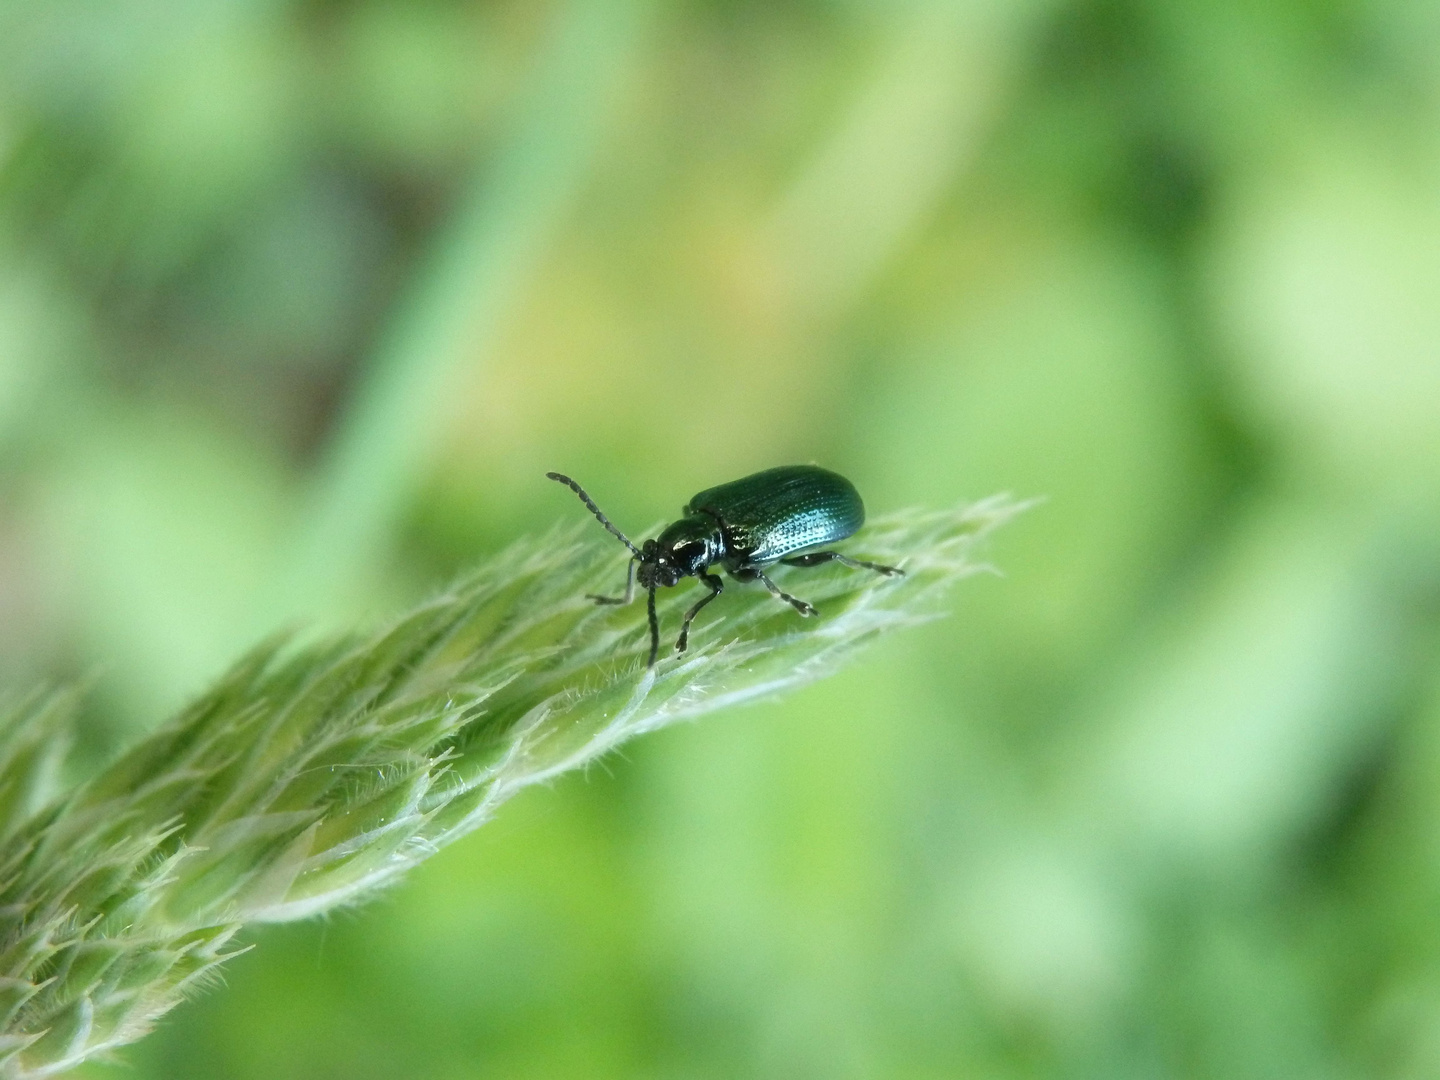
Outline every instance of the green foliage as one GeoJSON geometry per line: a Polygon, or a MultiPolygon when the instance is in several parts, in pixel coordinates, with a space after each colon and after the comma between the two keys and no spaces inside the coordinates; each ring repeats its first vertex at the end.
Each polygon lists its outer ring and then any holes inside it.
{"type": "MultiPolygon", "coordinates": [[[[274,927],[251,959],[226,967],[232,990],[184,1010],[96,1078],[829,1077],[1412,1077],[1440,1075],[1440,749],[1440,363],[1440,28],[1436,3],[1148,0],[857,3],[733,0],[222,0],[12,0],[0,4],[0,686],[66,685],[97,672],[76,733],[77,772],[111,747],[132,745],[274,626],[352,627],[411,606],[477,558],[580,510],[540,475],[572,470],[627,529],[674,512],[691,491],[782,462],[816,460],[853,478],[872,507],[945,506],[995,490],[1048,496],[1001,538],[1006,581],[973,581],[961,617],[931,624],[806,694],[642,742],[611,766],[519,800],[478,837],[429,862],[365,917],[274,927]]],[[[0,799],[42,806],[57,754],[32,703],[0,799]]],[[[731,593],[704,614],[727,633],[748,601],[731,593]]],[[[192,907],[224,875],[193,853],[192,907]]],[[[638,609],[596,616],[595,628],[641,634],[638,609]]],[[[358,797],[433,781],[405,771],[358,797]]]]}
{"type": "MultiPolygon", "coordinates": [[[[874,636],[938,614],[945,588],[978,568],[969,555],[977,539],[1015,512],[1015,504],[994,500],[968,509],[891,517],[862,532],[855,549],[906,567],[906,576],[893,580],[842,569],[805,572],[803,591],[824,613],[818,621],[802,620],[758,589],[732,588],[693,635],[690,651],[647,669],[648,631],[642,603],[620,611],[592,604],[582,595],[621,576],[624,554],[589,527],[517,544],[441,595],[372,636],[296,645],[273,641],[251,653],[178,717],[57,804],[40,810],[68,712],[61,699],[38,699],[11,712],[0,748],[0,805],[10,811],[0,863],[0,1001],[6,1076],[33,1076],[61,1070],[136,1038],[234,953],[233,937],[246,924],[300,919],[358,900],[486,820],[515,791],[591,761],[634,735],[738,701],[775,693],[818,677],[874,636]]],[[[677,588],[659,604],[664,626],[672,633],[689,598],[677,588]]]]}

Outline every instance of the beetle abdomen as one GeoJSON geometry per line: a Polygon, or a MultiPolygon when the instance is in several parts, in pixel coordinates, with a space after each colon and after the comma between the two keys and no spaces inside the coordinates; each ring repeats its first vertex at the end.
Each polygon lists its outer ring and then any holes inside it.
{"type": "Polygon", "coordinates": [[[813,465],[775,467],[698,493],[689,502],[685,513],[703,512],[717,518],[726,529],[733,557],[752,564],[766,564],[816,545],[837,541],[853,534],[864,523],[864,507],[856,488],[842,476],[813,465]]]}

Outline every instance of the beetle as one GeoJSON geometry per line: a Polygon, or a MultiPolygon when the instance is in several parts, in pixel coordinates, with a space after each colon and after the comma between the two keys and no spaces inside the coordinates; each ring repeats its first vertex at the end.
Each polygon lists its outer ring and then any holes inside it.
{"type": "Polygon", "coordinates": [[[651,644],[647,667],[655,665],[660,637],[654,599],[657,588],[674,586],[685,577],[696,576],[710,591],[687,610],[675,647],[677,654],[686,651],[690,626],[700,610],[723,591],[722,579],[709,570],[718,565],[737,581],[760,580],[773,595],[806,617],[816,615],[814,606],[781,590],[763,571],[777,562],[807,568],[832,561],[890,576],[904,575],[902,569],[851,558],[833,550],[806,550],[847,538],[864,524],[864,507],[857,490],[845,477],[811,464],[772,468],[696,493],[683,509],[681,517],[639,547],[613,525],[577,481],[555,471],[545,476],[571,488],[600,523],[631,551],[624,594],[620,598],[587,594],[595,603],[622,605],[632,602],[636,580],[646,590],[651,644]]]}

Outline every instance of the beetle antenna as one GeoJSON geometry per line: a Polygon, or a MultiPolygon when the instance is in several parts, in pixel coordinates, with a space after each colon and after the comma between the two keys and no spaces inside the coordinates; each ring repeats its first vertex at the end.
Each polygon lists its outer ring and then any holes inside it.
{"type": "MultiPolygon", "coordinates": [[[[643,558],[640,550],[616,527],[605,516],[581,486],[568,476],[557,472],[547,472],[546,477],[570,487],[605,528],[625,544],[637,559],[643,558]]],[[[653,624],[653,589],[652,591],[652,626],[653,624]]]]}
{"type": "Polygon", "coordinates": [[[657,659],[658,651],[659,633],[655,602],[656,588],[652,583],[648,590],[647,609],[651,641],[651,647],[647,667],[653,667],[657,659]]]}

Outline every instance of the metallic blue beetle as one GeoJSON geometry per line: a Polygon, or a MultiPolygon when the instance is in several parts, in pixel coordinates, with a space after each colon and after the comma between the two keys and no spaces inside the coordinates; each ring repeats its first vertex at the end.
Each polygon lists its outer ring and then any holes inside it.
{"type": "Polygon", "coordinates": [[[632,553],[623,597],[588,596],[598,604],[628,604],[633,598],[636,579],[647,590],[651,646],[648,664],[654,666],[658,653],[659,632],[655,606],[656,588],[674,586],[684,577],[695,575],[711,590],[686,612],[675,648],[678,653],[686,650],[690,626],[699,611],[723,590],[722,578],[707,571],[717,564],[738,581],[759,580],[778,598],[806,617],[816,614],[815,607],[780,590],[763,569],[777,562],[809,568],[830,561],[891,576],[904,573],[898,568],[852,559],[836,551],[805,551],[850,536],[864,523],[864,506],[854,486],[842,476],[812,465],[775,467],[701,492],[691,498],[681,518],[638,548],[606,518],[580,485],[566,475],[550,471],[546,476],[571,488],[606,529],[622,541],[632,553]]]}

